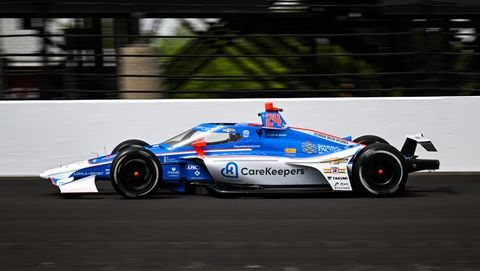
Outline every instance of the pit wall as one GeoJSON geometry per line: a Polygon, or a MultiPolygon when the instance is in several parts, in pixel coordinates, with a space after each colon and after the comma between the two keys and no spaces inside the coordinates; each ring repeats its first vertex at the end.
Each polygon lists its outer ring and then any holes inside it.
{"type": "Polygon", "coordinates": [[[435,158],[441,160],[441,171],[480,171],[480,148],[475,139],[480,133],[480,97],[436,97],[416,98],[326,98],[278,99],[156,100],[100,100],[78,101],[0,101],[0,176],[30,176],[37,175],[44,170],[64,164],[94,157],[108,153],[121,141],[133,138],[141,139],[151,144],[159,143],[200,123],[209,122],[261,122],[256,113],[263,111],[265,101],[273,101],[276,106],[284,109],[283,115],[288,124],[295,127],[305,127],[340,136],[350,135],[356,137],[367,134],[373,134],[383,137],[393,145],[400,149],[407,134],[423,133],[425,137],[430,138],[440,152],[431,154],[418,147],[417,153],[423,158],[435,158]]]}

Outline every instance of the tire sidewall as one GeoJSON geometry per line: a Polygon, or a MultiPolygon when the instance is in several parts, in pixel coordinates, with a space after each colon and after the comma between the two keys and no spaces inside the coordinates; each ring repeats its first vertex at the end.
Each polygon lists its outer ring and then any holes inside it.
{"type": "Polygon", "coordinates": [[[120,151],[113,161],[111,167],[110,171],[111,181],[112,185],[117,192],[123,196],[127,198],[142,198],[147,197],[154,193],[158,188],[161,183],[162,179],[162,168],[160,163],[156,156],[150,151],[144,148],[140,147],[132,146],[120,151]],[[144,159],[153,166],[154,174],[153,182],[148,184],[147,188],[143,190],[138,193],[130,191],[122,183],[122,177],[119,172],[123,164],[133,158],[138,159],[140,158],[144,159]]]}
{"type": "Polygon", "coordinates": [[[114,154],[119,152],[129,147],[134,147],[132,146],[139,147],[144,147],[150,145],[144,141],[136,139],[128,139],[130,140],[126,140],[120,143],[112,150],[111,154],[114,154]]]}
{"type": "Polygon", "coordinates": [[[365,145],[368,145],[376,143],[381,143],[389,145],[389,143],[384,139],[378,136],[372,135],[365,135],[359,137],[352,141],[365,145]]]}
{"type": "Polygon", "coordinates": [[[374,143],[365,147],[356,157],[353,164],[352,173],[353,180],[352,184],[354,191],[358,191],[369,195],[382,196],[395,194],[403,190],[408,177],[408,173],[406,170],[406,165],[405,160],[400,152],[395,148],[389,145],[381,143],[374,143]],[[388,186],[384,189],[373,188],[367,179],[370,176],[364,176],[364,169],[375,155],[389,155],[400,169],[399,175],[396,179],[392,186],[388,186]]]}

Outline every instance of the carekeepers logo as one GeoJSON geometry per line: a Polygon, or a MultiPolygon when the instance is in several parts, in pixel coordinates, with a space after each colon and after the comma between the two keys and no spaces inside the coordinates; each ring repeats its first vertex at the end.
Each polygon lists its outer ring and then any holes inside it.
{"type": "Polygon", "coordinates": [[[281,176],[285,178],[292,175],[304,175],[307,169],[305,168],[276,168],[270,167],[258,168],[254,168],[242,167],[240,170],[238,166],[235,162],[228,162],[225,167],[221,169],[221,173],[224,177],[233,178],[239,178],[239,175],[246,176],[281,176]]]}
{"type": "Polygon", "coordinates": [[[225,167],[221,170],[221,174],[225,177],[232,178],[238,178],[238,165],[234,162],[228,162],[225,167]]]}

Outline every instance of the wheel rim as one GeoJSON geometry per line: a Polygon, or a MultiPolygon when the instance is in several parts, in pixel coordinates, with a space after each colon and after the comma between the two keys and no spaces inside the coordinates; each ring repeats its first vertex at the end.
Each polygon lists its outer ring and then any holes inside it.
{"type": "Polygon", "coordinates": [[[120,189],[126,194],[130,196],[140,196],[147,193],[154,187],[157,182],[158,174],[158,168],[153,161],[142,156],[137,156],[135,157],[129,157],[119,162],[118,167],[115,173],[116,182],[120,189]]]}
{"type": "Polygon", "coordinates": [[[378,152],[373,154],[369,157],[365,167],[361,171],[362,179],[368,187],[378,192],[388,191],[398,186],[401,181],[403,177],[403,172],[401,162],[395,156],[388,152],[378,152]]]}
{"type": "Polygon", "coordinates": [[[371,160],[368,169],[368,177],[373,184],[381,186],[381,185],[385,185],[392,181],[395,171],[395,164],[392,164],[391,157],[383,155],[375,155],[371,160]]]}
{"type": "Polygon", "coordinates": [[[132,160],[126,161],[124,165],[120,169],[119,174],[122,179],[123,184],[126,188],[130,190],[139,191],[145,188],[149,184],[151,175],[151,170],[147,163],[143,160],[139,159],[134,159],[132,160]]]}

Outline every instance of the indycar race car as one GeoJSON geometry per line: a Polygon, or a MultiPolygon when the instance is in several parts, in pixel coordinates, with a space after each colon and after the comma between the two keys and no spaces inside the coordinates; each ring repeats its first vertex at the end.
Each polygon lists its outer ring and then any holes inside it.
{"type": "Polygon", "coordinates": [[[272,103],[266,103],[264,112],[259,113],[262,123],[205,123],[194,127],[160,144],[150,145],[140,140],[128,140],[115,147],[110,155],[66,165],[43,172],[40,176],[50,180],[52,184],[59,187],[61,193],[87,193],[98,192],[95,181],[110,181],[115,190],[121,195],[127,198],[142,198],[150,196],[160,187],[176,192],[185,193],[195,191],[194,187],[204,187],[212,193],[253,193],[315,191],[355,191],[367,195],[392,195],[403,191],[409,173],[422,170],[433,170],[439,168],[439,160],[418,159],[414,152],[418,143],[428,151],[436,151],[434,145],[422,135],[408,136],[400,152],[380,137],[370,135],[362,136],[352,141],[351,137],[339,137],[309,129],[288,126],[281,115],[282,109],[274,107],[272,103]]]}

